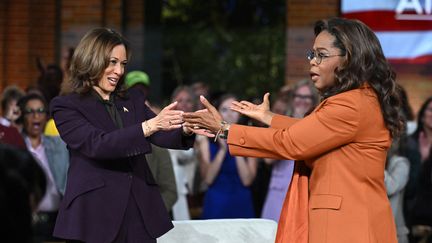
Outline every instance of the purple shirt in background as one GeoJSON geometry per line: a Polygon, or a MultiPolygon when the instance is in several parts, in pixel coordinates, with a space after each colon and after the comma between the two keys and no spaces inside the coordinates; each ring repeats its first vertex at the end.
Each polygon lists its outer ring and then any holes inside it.
{"type": "Polygon", "coordinates": [[[261,218],[271,219],[277,222],[279,221],[280,214],[285,197],[292,177],[294,165],[294,160],[279,160],[281,161],[276,161],[273,165],[271,178],[267,195],[264,205],[261,218]]]}

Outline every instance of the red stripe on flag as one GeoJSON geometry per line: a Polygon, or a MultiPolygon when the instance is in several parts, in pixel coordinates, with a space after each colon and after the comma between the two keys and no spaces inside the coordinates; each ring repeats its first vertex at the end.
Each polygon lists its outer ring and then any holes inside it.
{"type": "MultiPolygon", "coordinates": [[[[343,17],[351,19],[357,19],[363,22],[375,31],[415,31],[432,30],[432,15],[421,15],[424,17],[430,17],[430,20],[400,20],[396,19],[396,11],[366,11],[364,12],[355,12],[343,14],[343,17]]],[[[405,16],[409,14],[412,16],[416,17],[415,13],[407,13],[404,12],[405,16]]]]}
{"type": "Polygon", "coordinates": [[[407,63],[412,64],[425,64],[429,63],[429,65],[432,61],[432,55],[424,55],[426,56],[422,56],[415,58],[410,59],[408,58],[388,59],[389,62],[395,64],[403,64],[407,63]]]}

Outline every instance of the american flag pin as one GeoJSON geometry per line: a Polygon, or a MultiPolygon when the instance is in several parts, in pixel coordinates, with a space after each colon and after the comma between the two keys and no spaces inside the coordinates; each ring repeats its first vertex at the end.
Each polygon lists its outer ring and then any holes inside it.
{"type": "Polygon", "coordinates": [[[123,107],[123,111],[125,112],[129,112],[129,110],[125,107],[123,107]]]}

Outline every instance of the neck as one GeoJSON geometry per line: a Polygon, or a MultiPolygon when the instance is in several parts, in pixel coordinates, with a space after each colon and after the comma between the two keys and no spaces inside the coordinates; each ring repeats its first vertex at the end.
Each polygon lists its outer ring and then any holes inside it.
{"type": "Polygon", "coordinates": [[[41,143],[41,136],[31,137],[33,136],[28,136],[28,137],[30,141],[30,145],[31,143],[32,148],[37,148],[41,143]]]}
{"type": "Polygon", "coordinates": [[[98,86],[93,86],[93,89],[100,95],[102,99],[106,100],[110,100],[109,99],[111,92],[108,92],[103,90],[98,86]]]}

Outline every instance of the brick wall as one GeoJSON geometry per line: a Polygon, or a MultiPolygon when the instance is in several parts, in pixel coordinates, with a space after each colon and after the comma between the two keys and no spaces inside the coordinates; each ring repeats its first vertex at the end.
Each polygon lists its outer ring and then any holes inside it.
{"type": "Polygon", "coordinates": [[[285,66],[286,70],[285,75],[285,79],[286,83],[294,83],[302,79],[309,78],[309,63],[306,58],[306,51],[312,47],[314,38],[313,29],[314,21],[325,18],[337,16],[339,15],[339,0],[289,0],[286,5],[287,10],[286,22],[287,20],[286,39],[286,62],[285,66]]]}

